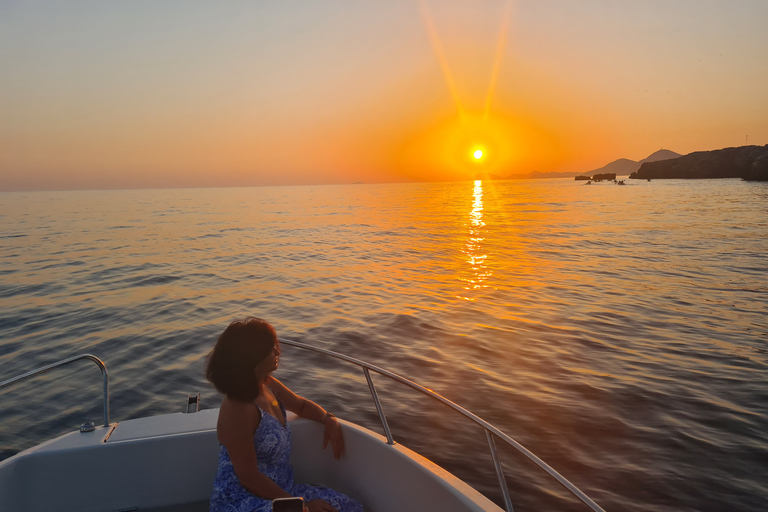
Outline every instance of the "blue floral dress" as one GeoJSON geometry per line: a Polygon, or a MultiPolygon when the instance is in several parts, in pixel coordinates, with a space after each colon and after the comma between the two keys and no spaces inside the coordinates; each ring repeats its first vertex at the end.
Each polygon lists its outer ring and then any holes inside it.
{"type": "MultiPolygon", "coordinates": [[[[291,439],[290,423],[283,426],[277,418],[259,408],[261,420],[255,434],[254,442],[257,449],[258,469],[272,480],[284,490],[293,496],[303,497],[305,502],[315,499],[325,500],[341,512],[363,512],[363,506],[342,493],[327,488],[295,483],[290,459],[291,439]]],[[[220,446],[217,472],[210,502],[210,512],[271,512],[271,501],[252,494],[241,485],[235,472],[227,450],[224,446],[220,446]]],[[[281,409],[285,418],[285,409],[281,401],[281,409]]]]}

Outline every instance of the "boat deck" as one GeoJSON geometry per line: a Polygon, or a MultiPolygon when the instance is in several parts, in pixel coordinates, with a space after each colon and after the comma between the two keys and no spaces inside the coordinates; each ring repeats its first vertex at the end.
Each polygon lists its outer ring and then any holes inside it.
{"type": "MultiPolygon", "coordinates": [[[[169,414],[126,421],[96,428],[93,432],[72,432],[22,452],[0,463],[0,510],[17,511],[77,510],[84,512],[122,511],[193,512],[208,510],[208,501],[216,471],[219,447],[216,435],[217,408],[190,414],[169,414]]],[[[357,425],[342,421],[345,436],[346,456],[340,461],[334,460],[330,449],[322,450],[322,426],[316,423],[289,417],[293,434],[292,457],[297,481],[325,485],[339,490],[362,502],[368,511],[377,512],[440,510],[444,512],[464,512],[471,511],[500,512],[500,508],[465,483],[421,456],[398,444],[388,445],[384,437],[357,425]]]]}

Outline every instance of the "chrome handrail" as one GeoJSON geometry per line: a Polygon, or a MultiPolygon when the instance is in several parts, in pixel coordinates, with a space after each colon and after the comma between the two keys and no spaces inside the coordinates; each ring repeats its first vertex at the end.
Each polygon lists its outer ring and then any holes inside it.
{"type": "Polygon", "coordinates": [[[71,357],[26,373],[16,377],[0,382],[0,389],[35,376],[42,374],[54,369],[83,359],[87,359],[92,361],[98,365],[101,371],[103,378],[103,398],[104,420],[104,427],[109,427],[109,378],[107,369],[104,363],[98,358],[90,354],[83,354],[71,357]]]}
{"type": "Polygon", "coordinates": [[[513,508],[501,466],[497,458],[493,434],[504,441],[524,455],[577,498],[594,512],[606,512],[579,489],[529,450],[493,425],[487,422],[466,409],[427,388],[399,375],[366,362],[340,353],[284,338],[279,338],[280,343],[291,346],[330,356],[362,367],[383,426],[387,439],[388,445],[394,442],[372,381],[370,377],[369,371],[373,371],[405,385],[442,403],[458,412],[484,428],[506,506],[507,512],[513,512],[513,508]]]}

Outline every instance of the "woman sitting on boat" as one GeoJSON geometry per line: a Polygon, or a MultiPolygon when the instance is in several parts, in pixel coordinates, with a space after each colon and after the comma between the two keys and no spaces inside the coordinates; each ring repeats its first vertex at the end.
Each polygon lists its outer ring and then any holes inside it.
{"type": "Polygon", "coordinates": [[[234,511],[271,512],[271,500],[293,496],[304,498],[307,512],[362,512],[362,506],[347,496],[331,489],[295,483],[290,459],[291,437],[290,426],[286,420],[286,410],[308,419],[325,424],[324,449],[330,441],[335,459],[344,455],[344,442],[341,428],[335,416],[313,402],[295,394],[270,374],[278,368],[280,347],[274,328],[264,320],[250,317],[242,321],[235,321],[222,333],[208,358],[205,377],[225,396],[220,409],[217,427],[217,432],[220,448],[217,473],[210,503],[210,512],[234,511]]]}

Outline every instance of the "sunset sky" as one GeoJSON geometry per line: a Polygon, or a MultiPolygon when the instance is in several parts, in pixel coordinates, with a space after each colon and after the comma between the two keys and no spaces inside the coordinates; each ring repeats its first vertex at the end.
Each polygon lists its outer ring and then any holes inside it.
{"type": "Polygon", "coordinates": [[[681,153],[748,144],[768,144],[768,1],[686,1],[453,1],[449,0],[280,2],[129,1],[31,2],[0,0],[0,190],[225,186],[462,180],[482,171],[505,175],[535,171],[589,171],[621,157],[638,160],[663,147],[681,153]]]}

